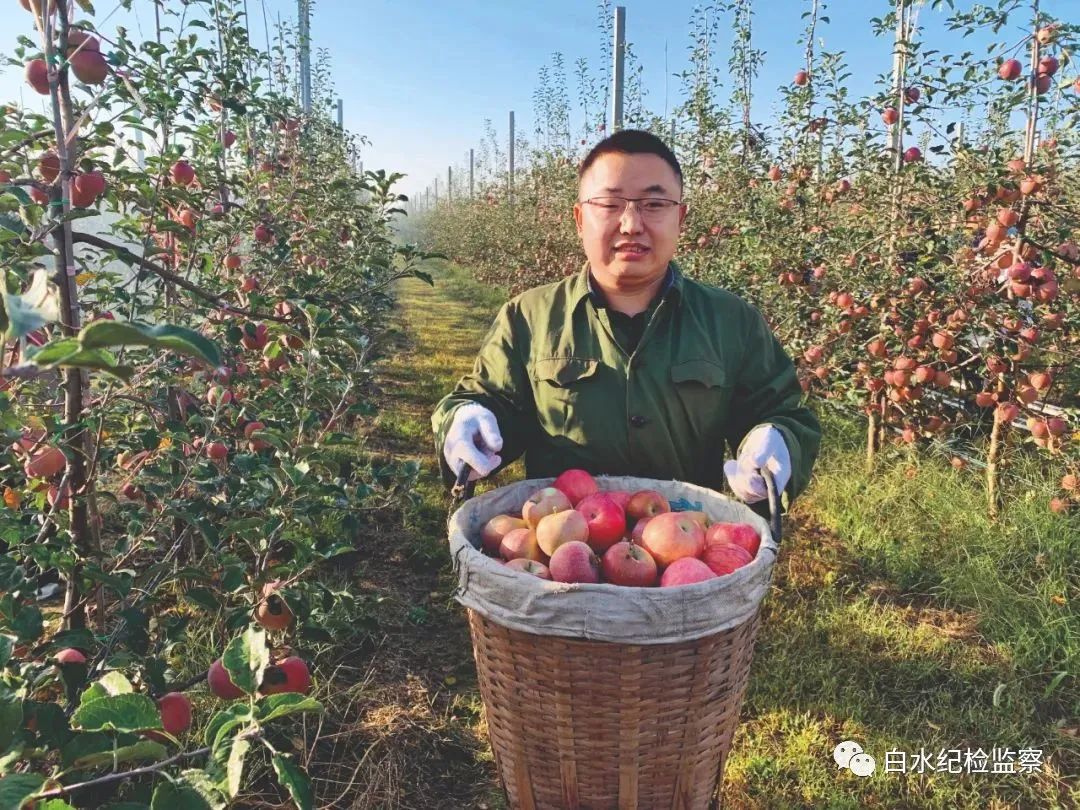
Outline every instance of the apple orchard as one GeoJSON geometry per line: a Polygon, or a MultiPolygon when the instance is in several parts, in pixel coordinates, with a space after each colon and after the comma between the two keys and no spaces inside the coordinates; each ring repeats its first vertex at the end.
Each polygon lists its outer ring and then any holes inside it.
{"type": "MultiPolygon", "coordinates": [[[[417,462],[377,462],[362,451],[359,433],[375,410],[371,364],[384,351],[396,280],[430,278],[418,267],[433,254],[394,241],[393,226],[406,200],[392,188],[402,175],[353,169],[354,141],[328,118],[325,71],[316,70],[314,113],[296,103],[295,35],[284,28],[264,51],[250,41],[242,0],[199,0],[155,5],[145,39],[122,27],[106,30],[87,1],[9,0],[5,18],[19,31],[7,68],[23,76],[26,103],[0,107],[0,264],[4,270],[0,403],[5,442],[0,525],[0,798],[13,807],[225,807],[244,791],[280,805],[316,806],[294,731],[325,708],[312,695],[313,657],[352,628],[361,598],[319,576],[354,548],[362,520],[377,520],[417,484],[417,462]],[[61,585],[62,604],[36,598],[51,576],[61,585]]],[[[865,420],[867,481],[883,453],[946,453],[960,474],[977,461],[991,515],[1005,512],[1024,486],[1007,475],[1017,454],[1036,454],[1055,491],[1046,508],[1073,527],[1080,512],[1078,309],[1080,305],[1080,75],[1074,57],[1080,26],[1039,13],[1037,2],[1011,2],[947,11],[956,53],[924,48],[913,9],[904,1],[872,24],[882,42],[879,87],[869,98],[851,98],[844,55],[818,46],[825,4],[810,0],[776,125],[755,124],[749,113],[762,53],[753,49],[751,0],[731,0],[725,7],[737,34],[728,63],[709,55],[701,19],[671,142],[682,163],[690,212],[676,257],[691,276],[735,291],[760,307],[794,359],[806,395],[865,420]],[[987,52],[966,51],[962,33],[994,38],[987,52]],[[731,91],[727,104],[717,100],[718,64],[731,91]]],[[[672,586],[727,574],[754,559],[757,535],[672,511],[649,491],[608,495],[551,488],[535,494],[544,514],[496,517],[477,541],[523,573],[621,585],[672,586]]],[[[571,221],[578,160],[606,130],[606,96],[582,71],[587,120],[571,135],[565,89],[543,82],[537,144],[509,179],[496,149],[475,199],[458,192],[421,218],[422,243],[514,292],[579,270],[582,252],[571,221]]],[[[625,124],[671,135],[671,125],[629,94],[625,124]]]]}
{"type": "Polygon", "coordinates": [[[340,597],[311,575],[320,564],[352,549],[357,515],[383,508],[416,475],[416,464],[356,465],[355,420],[370,413],[368,359],[384,328],[391,283],[414,273],[418,254],[392,244],[388,224],[400,199],[390,188],[400,175],[353,171],[350,138],[328,119],[321,85],[315,114],[302,115],[294,99],[287,30],[269,53],[251,46],[240,3],[217,0],[154,7],[152,37],[137,42],[125,28],[98,32],[90,4],[24,0],[4,15],[21,27],[12,67],[24,72],[29,103],[0,109],[0,259],[5,275],[2,417],[7,443],[0,528],[7,552],[0,556],[0,741],[4,806],[82,806],[221,807],[252,781],[244,766],[257,761],[264,783],[304,808],[314,797],[286,729],[292,716],[322,711],[312,696],[308,654],[346,622],[340,597]],[[63,608],[36,601],[40,581],[51,572],[63,588],[63,608]],[[218,699],[193,722],[192,689],[218,699]]]}

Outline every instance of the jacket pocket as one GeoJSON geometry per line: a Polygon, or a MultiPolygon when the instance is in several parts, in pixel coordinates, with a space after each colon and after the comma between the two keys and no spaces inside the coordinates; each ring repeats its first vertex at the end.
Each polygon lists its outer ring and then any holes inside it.
{"type": "Polygon", "coordinates": [[[567,357],[554,357],[534,361],[532,368],[533,379],[538,382],[547,382],[554,387],[569,388],[573,383],[595,375],[598,367],[598,361],[594,359],[567,357]]]}
{"type": "Polygon", "coordinates": [[[723,437],[728,421],[734,381],[730,379],[724,366],[712,361],[703,359],[694,359],[673,364],[670,371],[670,378],[676,393],[671,404],[681,404],[682,410],[681,418],[694,440],[703,446],[712,448],[711,452],[723,454],[723,437]]]}
{"type": "Polygon", "coordinates": [[[599,361],[594,359],[569,357],[556,357],[537,360],[533,362],[530,372],[532,377],[537,414],[543,428],[549,435],[566,437],[577,443],[584,443],[590,400],[596,399],[595,385],[598,379],[599,361]]]}
{"type": "Polygon", "coordinates": [[[671,377],[673,382],[677,384],[686,383],[695,383],[706,388],[719,388],[727,385],[727,377],[724,367],[709,360],[699,359],[680,362],[671,366],[671,377]]]}

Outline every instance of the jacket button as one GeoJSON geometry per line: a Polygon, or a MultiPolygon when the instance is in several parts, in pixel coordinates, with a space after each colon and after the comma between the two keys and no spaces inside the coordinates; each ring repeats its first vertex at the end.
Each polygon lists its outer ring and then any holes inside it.
{"type": "Polygon", "coordinates": [[[634,415],[630,417],[630,424],[634,427],[639,428],[644,426],[647,424],[648,420],[644,417],[640,415],[634,415]]]}

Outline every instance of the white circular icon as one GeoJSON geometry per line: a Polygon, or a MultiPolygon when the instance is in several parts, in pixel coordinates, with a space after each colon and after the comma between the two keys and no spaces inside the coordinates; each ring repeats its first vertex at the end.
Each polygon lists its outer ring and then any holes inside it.
{"type": "Polygon", "coordinates": [[[856,742],[848,740],[842,742],[835,747],[833,753],[833,757],[839,769],[845,768],[849,767],[849,763],[853,756],[863,753],[863,749],[861,745],[856,742]]]}
{"type": "Polygon", "coordinates": [[[857,753],[850,758],[848,766],[852,773],[860,777],[864,777],[872,775],[876,768],[876,762],[872,755],[864,753],[857,753]]]}

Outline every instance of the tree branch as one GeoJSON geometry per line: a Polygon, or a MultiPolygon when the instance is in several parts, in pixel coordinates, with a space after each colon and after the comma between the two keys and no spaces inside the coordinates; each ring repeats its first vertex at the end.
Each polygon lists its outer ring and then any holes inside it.
{"type": "Polygon", "coordinates": [[[17,143],[6,149],[0,155],[0,159],[5,159],[14,154],[18,153],[23,149],[36,141],[50,137],[54,134],[52,130],[43,130],[32,133],[17,143]]]}
{"type": "Polygon", "coordinates": [[[136,264],[165,280],[173,283],[200,298],[215,305],[224,310],[238,315],[283,323],[288,323],[287,319],[268,313],[262,313],[223,303],[223,297],[207,291],[195,284],[122,246],[96,236],[74,231],[72,235],[74,243],[83,243],[105,250],[116,252],[122,260],[136,264]]]}
{"type": "Polygon", "coordinates": [[[1047,246],[1036,241],[1025,235],[1021,235],[1021,240],[1030,244],[1037,248],[1050,254],[1056,258],[1066,263],[1076,266],[1080,266],[1080,260],[1073,259],[1047,246]]]}
{"type": "MultiPolygon", "coordinates": [[[[210,753],[212,749],[208,746],[188,752],[180,752],[166,759],[156,763],[128,771],[114,773],[72,785],[59,787],[36,795],[34,799],[46,799],[59,798],[77,791],[88,788],[158,772],[171,765],[184,759],[190,759],[210,753]]],[[[261,736],[262,730],[257,728],[237,736],[237,739],[249,739],[261,736]]]]}

